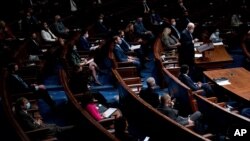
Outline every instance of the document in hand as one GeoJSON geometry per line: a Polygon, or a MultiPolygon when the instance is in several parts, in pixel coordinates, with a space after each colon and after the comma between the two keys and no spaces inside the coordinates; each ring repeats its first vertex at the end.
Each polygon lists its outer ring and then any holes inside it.
{"type": "Polygon", "coordinates": [[[133,50],[140,49],[141,45],[131,45],[131,48],[129,49],[133,50]]]}
{"type": "Polygon", "coordinates": [[[118,108],[108,108],[103,114],[104,117],[107,118],[111,116],[117,109],[118,108]]]}
{"type": "Polygon", "coordinates": [[[197,51],[201,53],[210,49],[213,49],[214,47],[213,43],[206,43],[208,44],[204,44],[198,47],[197,46],[197,51]]]}

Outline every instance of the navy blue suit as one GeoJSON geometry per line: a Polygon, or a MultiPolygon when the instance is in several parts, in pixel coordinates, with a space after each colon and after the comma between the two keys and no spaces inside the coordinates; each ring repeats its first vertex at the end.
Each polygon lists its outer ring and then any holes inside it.
{"type": "Polygon", "coordinates": [[[202,95],[205,96],[209,95],[209,96],[213,95],[214,92],[213,91],[211,87],[208,83],[202,83],[201,87],[199,87],[197,83],[193,82],[193,80],[188,76],[184,74],[180,74],[179,76],[179,80],[180,80],[191,89],[194,91],[198,90],[203,89],[204,91],[202,95]]]}
{"type": "Polygon", "coordinates": [[[89,51],[91,46],[90,45],[87,39],[82,36],[81,36],[79,40],[79,46],[80,50],[89,51]]]}
{"type": "Polygon", "coordinates": [[[180,74],[179,77],[180,80],[186,85],[194,91],[201,89],[200,88],[194,81],[193,83],[193,80],[188,76],[184,74],[180,74]]]}
{"type": "Polygon", "coordinates": [[[127,41],[126,41],[122,38],[121,37],[122,43],[120,46],[123,50],[125,52],[131,51],[130,50],[130,46],[127,41]]]}
{"type": "Polygon", "coordinates": [[[121,45],[116,44],[113,50],[115,56],[118,62],[124,62],[128,61],[128,57],[124,52],[124,50],[119,46],[121,45]]]}
{"type": "Polygon", "coordinates": [[[179,53],[179,64],[181,65],[186,64],[190,66],[193,66],[194,64],[194,53],[195,55],[194,47],[193,38],[190,32],[186,29],[181,33],[181,37],[180,41],[181,45],[178,49],[179,53]]]}

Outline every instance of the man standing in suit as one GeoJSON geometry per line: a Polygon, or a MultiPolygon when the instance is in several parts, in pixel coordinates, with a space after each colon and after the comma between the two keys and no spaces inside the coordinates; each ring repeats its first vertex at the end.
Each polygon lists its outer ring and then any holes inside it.
{"type": "Polygon", "coordinates": [[[170,21],[170,25],[171,23],[170,27],[173,35],[180,40],[181,35],[179,31],[176,26],[176,21],[173,17],[170,21]]]}
{"type": "Polygon", "coordinates": [[[192,32],[193,34],[195,26],[194,23],[188,23],[187,28],[182,31],[181,36],[181,37],[180,41],[181,45],[178,49],[179,49],[179,64],[181,65],[186,64],[190,67],[193,67],[194,65],[194,53],[195,55],[194,46],[194,42],[198,41],[198,39],[193,39],[192,32]]]}
{"type": "Polygon", "coordinates": [[[211,87],[208,83],[197,82],[193,82],[193,80],[188,76],[189,70],[189,66],[187,65],[182,65],[180,69],[180,71],[179,80],[180,80],[186,85],[190,88],[192,89],[190,90],[196,91],[201,89],[204,90],[203,95],[206,96],[210,96],[214,94],[214,93],[211,87]]]}

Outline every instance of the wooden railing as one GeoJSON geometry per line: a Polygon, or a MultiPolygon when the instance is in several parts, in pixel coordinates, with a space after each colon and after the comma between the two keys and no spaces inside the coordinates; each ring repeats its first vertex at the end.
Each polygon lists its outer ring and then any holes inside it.
{"type": "Polygon", "coordinates": [[[112,69],[113,74],[116,79],[117,83],[117,87],[119,92],[119,97],[120,103],[124,110],[125,114],[127,118],[132,120],[136,120],[135,122],[138,126],[139,127],[143,128],[143,132],[149,136],[154,140],[161,140],[165,138],[166,138],[165,133],[168,133],[168,137],[172,139],[173,140],[183,140],[184,138],[188,140],[210,140],[194,132],[186,127],[179,124],[175,121],[166,116],[153,107],[142,99],[126,85],[122,78],[116,69],[112,69]]]}
{"type": "Polygon", "coordinates": [[[84,122],[86,124],[81,126],[85,127],[86,132],[83,134],[83,136],[87,134],[93,135],[94,133],[94,136],[92,136],[92,140],[112,141],[119,141],[117,138],[106,129],[97,121],[82,107],[77,99],[79,96],[75,95],[71,92],[69,87],[68,84],[68,80],[69,80],[66,73],[63,69],[60,69],[59,72],[60,79],[66,93],[70,103],[72,106],[72,110],[80,121],[79,121],[81,125],[84,122]]]}

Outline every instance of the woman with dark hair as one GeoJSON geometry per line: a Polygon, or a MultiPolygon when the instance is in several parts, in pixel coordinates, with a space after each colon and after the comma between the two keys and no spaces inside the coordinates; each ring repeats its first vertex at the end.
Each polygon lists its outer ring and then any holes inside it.
{"type": "Polygon", "coordinates": [[[114,116],[115,118],[119,118],[123,115],[122,114],[117,108],[110,108],[115,110],[110,114],[110,116],[105,115],[105,112],[110,109],[99,103],[98,102],[94,97],[92,93],[88,91],[89,92],[84,93],[84,94],[81,100],[82,107],[96,120],[99,121],[105,118],[110,118],[108,117],[114,116]]]}

